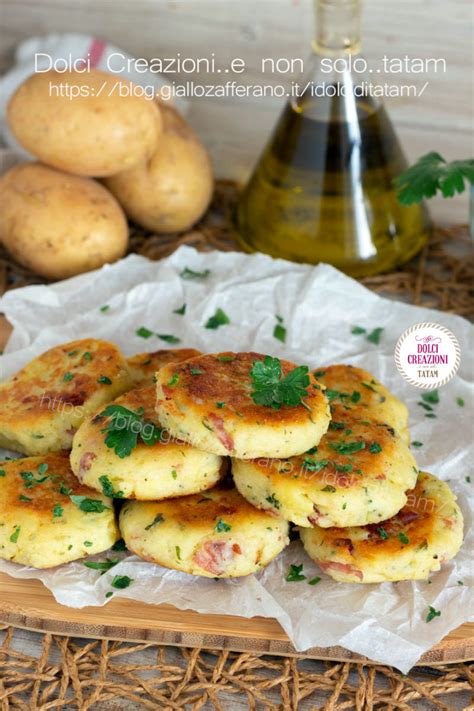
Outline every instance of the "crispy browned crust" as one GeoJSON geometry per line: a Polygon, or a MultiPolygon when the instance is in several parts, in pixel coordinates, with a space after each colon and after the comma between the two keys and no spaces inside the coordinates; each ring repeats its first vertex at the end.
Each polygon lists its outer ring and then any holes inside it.
{"type": "Polygon", "coordinates": [[[168,499],[157,503],[147,502],[146,509],[151,516],[151,520],[144,521],[144,526],[150,523],[157,514],[163,514],[164,519],[175,522],[184,527],[192,526],[193,530],[200,529],[208,531],[210,523],[216,522],[221,518],[228,524],[232,526],[241,523],[248,523],[253,520],[260,522],[268,518],[270,525],[273,518],[271,514],[257,509],[247,502],[234,488],[230,489],[220,485],[208,491],[183,497],[168,499]]]}
{"type": "MultiPolygon", "coordinates": [[[[279,409],[255,404],[251,396],[253,386],[250,371],[255,361],[263,360],[265,356],[257,353],[239,353],[226,352],[217,354],[203,355],[179,364],[166,365],[160,372],[163,392],[180,408],[191,407],[194,412],[206,417],[212,409],[224,420],[234,419],[246,424],[263,424],[279,426],[287,424],[297,424],[307,421],[313,411],[317,413],[326,410],[326,400],[314,377],[310,374],[310,384],[305,402],[307,406],[299,405],[295,407],[283,406],[279,409]],[[216,410],[216,402],[223,403],[223,407],[216,410]]],[[[282,372],[284,376],[296,367],[292,362],[281,360],[282,372]]]]}
{"type": "Polygon", "coordinates": [[[137,354],[127,359],[127,362],[131,370],[132,376],[137,383],[143,380],[148,380],[152,382],[156,371],[168,363],[176,363],[190,359],[201,355],[200,351],[190,348],[183,349],[164,349],[149,353],[145,353],[137,354]]]}
{"type": "Polygon", "coordinates": [[[354,418],[351,413],[340,409],[338,419],[333,419],[327,432],[322,438],[317,447],[305,454],[285,459],[274,459],[264,458],[252,460],[252,464],[263,474],[270,479],[286,478],[299,481],[304,485],[310,485],[315,488],[321,488],[330,483],[335,489],[346,490],[352,487],[357,487],[371,479],[386,479],[387,461],[393,457],[400,442],[392,428],[383,424],[354,418]],[[364,443],[364,449],[351,453],[339,453],[336,448],[350,443],[364,443]],[[305,466],[305,462],[315,463],[328,462],[318,471],[312,471],[310,466],[305,466]],[[374,444],[379,446],[382,451],[370,451],[374,444]]]}
{"type": "Polygon", "coordinates": [[[58,504],[62,507],[75,506],[70,499],[70,495],[77,495],[84,496],[94,499],[106,500],[95,491],[80,483],[71,471],[69,464],[69,452],[61,452],[35,457],[29,457],[8,461],[0,462],[0,469],[6,473],[0,478],[1,486],[1,511],[6,512],[11,516],[14,511],[21,511],[23,515],[29,511],[51,523],[53,507],[58,504]],[[27,487],[28,473],[33,474],[35,480],[41,482],[27,487]],[[39,473],[38,467],[43,464],[47,464],[48,468],[43,474],[39,473]],[[32,500],[30,501],[20,500],[21,496],[32,500]],[[61,493],[61,486],[63,492],[68,491],[71,493],[61,493]]]}
{"type": "MultiPolygon", "coordinates": [[[[361,541],[353,537],[349,538],[344,538],[344,531],[356,530],[332,527],[324,529],[324,545],[346,550],[352,558],[368,561],[376,559],[383,553],[384,556],[395,556],[402,550],[416,550],[430,540],[436,520],[440,517],[439,507],[433,498],[428,498],[424,489],[427,477],[424,473],[420,473],[417,483],[414,489],[406,491],[408,502],[397,515],[385,521],[360,527],[358,531],[366,531],[367,537],[361,541]]],[[[446,520],[448,526],[450,521],[446,520]]]]}
{"type": "Polygon", "coordinates": [[[40,428],[42,422],[49,421],[54,413],[65,407],[79,407],[87,405],[88,400],[100,389],[107,389],[110,385],[98,383],[100,376],[106,376],[111,380],[128,378],[125,361],[117,347],[110,343],[96,339],[83,339],[56,346],[37,357],[11,378],[0,385],[0,431],[3,423],[13,421],[21,423],[21,427],[32,430],[36,427],[40,428]],[[64,376],[70,372],[74,378],[65,382],[64,376]],[[84,358],[85,353],[90,353],[91,359],[84,358]]]}

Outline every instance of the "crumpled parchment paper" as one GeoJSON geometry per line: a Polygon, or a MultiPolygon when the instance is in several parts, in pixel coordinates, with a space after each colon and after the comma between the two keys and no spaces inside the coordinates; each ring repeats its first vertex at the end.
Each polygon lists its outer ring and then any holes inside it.
{"type": "Polygon", "coordinates": [[[42,572],[0,560],[0,570],[16,577],[41,579],[60,603],[74,607],[105,604],[113,575],[129,575],[134,581],[127,589],[114,591],[114,595],[208,613],[276,617],[299,652],[313,646],[340,645],[382,663],[393,665],[406,673],[423,653],[454,628],[472,617],[473,541],[470,504],[473,453],[472,438],[472,326],[458,316],[383,299],[331,267],[299,265],[259,255],[214,252],[206,255],[184,246],[167,259],[154,263],[134,254],[112,266],[50,286],[32,286],[8,292],[0,301],[0,307],[15,328],[0,363],[0,378],[6,378],[48,347],[88,335],[114,341],[128,354],[168,347],[156,338],[144,340],[134,334],[140,326],[181,337],[181,345],[212,352],[223,350],[254,350],[286,358],[313,367],[345,361],[369,369],[410,406],[411,438],[425,444],[414,452],[420,466],[449,482],[458,497],[465,517],[466,538],[460,554],[427,582],[386,583],[379,585],[352,585],[333,582],[310,561],[299,542],[292,543],[269,567],[257,575],[233,581],[208,580],[165,569],[122,553],[123,561],[102,576],[78,562],[42,572]],[[396,341],[406,328],[423,321],[437,322],[452,330],[460,342],[463,361],[456,377],[441,389],[436,419],[427,419],[418,404],[420,391],[404,382],[396,369],[393,356],[396,341]],[[290,564],[303,564],[307,580],[318,574],[322,579],[317,585],[284,581],[290,564]],[[385,328],[379,346],[350,333],[354,325],[385,328]],[[230,317],[231,323],[216,330],[205,330],[204,323],[220,306],[230,317]],[[276,313],[284,317],[287,333],[286,345],[272,337],[276,313]],[[178,275],[185,266],[198,271],[212,270],[206,280],[184,280],[178,275]],[[430,605],[442,612],[429,623],[424,622],[430,605]],[[172,313],[185,302],[188,306],[185,317],[172,313]],[[104,313],[99,308],[106,303],[111,307],[104,313]],[[456,403],[459,397],[466,402],[463,408],[456,403]]]}

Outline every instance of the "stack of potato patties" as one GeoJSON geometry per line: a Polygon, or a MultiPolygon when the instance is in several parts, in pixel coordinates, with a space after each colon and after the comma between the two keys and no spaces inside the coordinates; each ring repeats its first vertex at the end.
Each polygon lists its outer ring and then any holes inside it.
{"type": "Polygon", "coordinates": [[[109,549],[122,534],[127,548],[145,559],[194,575],[222,578],[247,575],[263,568],[287,546],[290,521],[298,525],[306,552],[335,579],[354,582],[373,582],[425,577],[458,551],[462,541],[462,517],[448,486],[427,474],[420,474],[408,447],[407,409],[367,372],[348,366],[333,366],[310,373],[307,367],[255,353],[226,353],[203,355],[191,348],[147,353],[126,359],[114,345],[94,339],[84,339],[52,348],[0,386],[0,445],[33,457],[0,463],[3,485],[0,500],[0,557],[35,567],[50,567],[109,549]],[[112,499],[124,500],[117,525],[112,499]]]}

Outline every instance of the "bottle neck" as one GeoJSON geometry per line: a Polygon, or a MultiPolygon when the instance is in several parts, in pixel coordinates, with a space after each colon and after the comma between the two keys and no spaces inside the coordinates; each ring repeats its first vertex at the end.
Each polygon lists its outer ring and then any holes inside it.
{"type": "Polygon", "coordinates": [[[360,48],[361,0],[314,0],[315,22],[315,32],[312,44],[314,53],[322,55],[335,57],[358,53],[360,48]]]}

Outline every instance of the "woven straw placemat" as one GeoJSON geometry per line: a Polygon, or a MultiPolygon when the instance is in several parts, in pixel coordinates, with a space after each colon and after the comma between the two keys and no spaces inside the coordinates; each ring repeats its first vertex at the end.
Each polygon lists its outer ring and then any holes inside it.
{"type": "MultiPolygon", "coordinates": [[[[329,711],[359,711],[411,709],[439,709],[448,710],[473,709],[474,665],[468,663],[416,668],[406,676],[387,666],[316,661],[303,658],[287,658],[264,655],[95,640],[91,641],[31,632],[8,627],[0,631],[0,710],[21,709],[32,711],[51,709],[74,709],[100,711],[147,709],[216,709],[220,711],[258,709],[267,711],[323,709],[329,711]]],[[[360,280],[368,287],[386,296],[459,314],[474,320],[474,267],[468,226],[450,228],[435,228],[429,243],[419,256],[393,273],[360,280]]],[[[232,219],[237,193],[236,184],[230,181],[218,181],[213,202],[207,214],[193,230],[184,234],[157,236],[132,227],[130,250],[153,259],[165,258],[180,245],[187,244],[203,251],[218,249],[226,251],[239,250],[234,238],[232,219]]],[[[0,294],[9,289],[43,281],[18,265],[0,247],[0,294]]]]}

